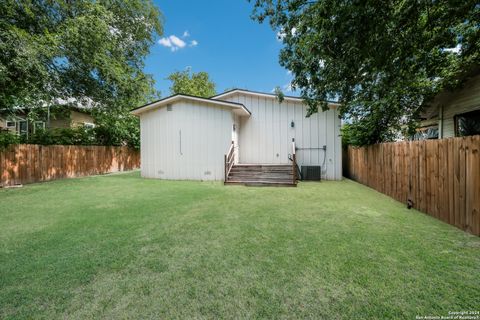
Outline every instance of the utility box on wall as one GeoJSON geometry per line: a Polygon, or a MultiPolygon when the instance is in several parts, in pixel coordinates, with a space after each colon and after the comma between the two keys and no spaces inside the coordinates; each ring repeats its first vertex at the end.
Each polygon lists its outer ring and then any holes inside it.
{"type": "Polygon", "coordinates": [[[321,166],[302,166],[301,168],[302,180],[313,181],[320,181],[321,179],[321,166]]]}

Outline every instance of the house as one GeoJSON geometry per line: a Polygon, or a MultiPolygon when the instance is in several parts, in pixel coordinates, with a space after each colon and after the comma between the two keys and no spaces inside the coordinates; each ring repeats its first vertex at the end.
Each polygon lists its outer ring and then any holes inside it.
{"type": "Polygon", "coordinates": [[[338,180],[342,178],[340,122],[336,103],[329,103],[329,110],[306,117],[308,107],[300,98],[286,96],[281,103],[274,94],[235,89],[209,98],[204,98],[180,94],[174,95],[148,104],[132,110],[133,114],[139,116],[141,132],[141,171],[143,177],[152,178],[183,180],[222,180],[228,183],[261,182],[277,182],[288,185],[295,173],[294,162],[305,176],[307,171],[323,179],[338,180]]]}
{"type": "Polygon", "coordinates": [[[466,81],[463,86],[456,90],[452,91],[445,90],[433,98],[423,109],[421,115],[422,120],[416,138],[438,139],[452,137],[480,134],[480,72],[476,72],[466,81]]]}
{"type": "Polygon", "coordinates": [[[4,130],[16,133],[20,135],[26,135],[33,134],[40,129],[72,128],[81,127],[95,127],[94,120],[91,114],[90,109],[82,106],[63,105],[62,106],[35,108],[35,111],[31,108],[16,108],[12,111],[8,111],[0,112],[0,131],[4,130]],[[30,112],[35,112],[34,121],[29,116],[30,112]]]}

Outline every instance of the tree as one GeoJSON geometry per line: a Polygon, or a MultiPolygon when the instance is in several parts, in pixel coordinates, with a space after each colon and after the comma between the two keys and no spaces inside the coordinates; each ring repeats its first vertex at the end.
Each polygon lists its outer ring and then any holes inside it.
{"type": "Polygon", "coordinates": [[[143,72],[144,60],[157,35],[162,33],[162,25],[159,11],[150,0],[85,0],[29,1],[1,0],[0,12],[0,109],[27,105],[31,107],[40,104],[48,103],[58,98],[75,98],[79,101],[92,101],[103,108],[110,109],[130,108],[148,99],[155,94],[152,77],[143,72]]]}
{"type": "Polygon", "coordinates": [[[122,112],[113,114],[105,112],[97,112],[95,115],[96,126],[94,130],[97,143],[101,145],[117,145],[115,146],[126,145],[136,149],[140,148],[140,126],[138,117],[131,115],[129,111],[123,109],[122,112]]]}
{"type": "Polygon", "coordinates": [[[210,97],[216,95],[215,83],[211,81],[207,72],[191,73],[190,67],[183,71],[178,71],[171,74],[167,79],[173,82],[170,88],[171,94],[185,94],[203,97],[210,97]]]}
{"type": "Polygon", "coordinates": [[[280,64],[293,72],[292,87],[299,89],[308,106],[310,114],[327,108],[326,100],[337,99],[341,102],[340,114],[351,121],[349,133],[357,145],[362,145],[392,140],[400,130],[413,131],[420,106],[441,90],[458,87],[465,78],[467,71],[480,63],[480,34],[479,23],[480,7],[475,0],[434,1],[430,0],[402,1],[391,1],[283,0],[255,0],[252,17],[262,23],[267,18],[285,45],[280,54],[280,64]]]}
{"type": "Polygon", "coordinates": [[[274,89],[274,93],[277,97],[278,100],[281,104],[284,100],[285,96],[282,90],[279,86],[276,86],[274,89]]]}

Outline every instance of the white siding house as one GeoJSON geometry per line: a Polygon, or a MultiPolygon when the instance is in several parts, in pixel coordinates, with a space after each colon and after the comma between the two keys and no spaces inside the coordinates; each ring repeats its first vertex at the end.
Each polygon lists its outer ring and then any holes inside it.
{"type": "Polygon", "coordinates": [[[286,97],[281,104],[275,95],[254,92],[243,90],[233,90],[213,97],[214,98],[243,104],[251,113],[250,117],[240,118],[239,127],[238,152],[240,163],[264,164],[289,164],[289,156],[292,152],[290,145],[294,138],[297,149],[297,162],[300,167],[306,165],[322,165],[323,178],[329,180],[339,180],[342,176],[340,129],[341,125],[337,110],[337,104],[331,103],[329,111],[316,113],[307,118],[307,107],[300,98],[292,97],[286,97]],[[326,151],[322,149],[326,145],[326,151]]]}
{"type": "Polygon", "coordinates": [[[248,117],[249,113],[242,106],[229,103],[222,103],[205,99],[181,95],[177,95],[137,109],[132,112],[140,116],[141,142],[141,168],[142,176],[152,178],[187,180],[224,180],[224,171],[223,166],[224,154],[231,144],[234,119],[237,114],[248,117]]]}
{"type": "Polygon", "coordinates": [[[315,165],[322,167],[322,179],[337,180],[341,179],[341,152],[340,121],[335,103],[330,104],[330,110],[306,117],[307,107],[300,98],[288,97],[280,104],[275,95],[241,90],[233,90],[208,99],[182,95],[176,95],[135,109],[131,112],[140,117],[141,135],[141,166],[142,176],[152,178],[190,180],[225,180],[225,166],[224,157],[233,142],[235,153],[235,163],[240,164],[275,165],[289,165],[292,152],[292,140],[294,140],[297,148],[296,154],[298,166],[315,165]]]}

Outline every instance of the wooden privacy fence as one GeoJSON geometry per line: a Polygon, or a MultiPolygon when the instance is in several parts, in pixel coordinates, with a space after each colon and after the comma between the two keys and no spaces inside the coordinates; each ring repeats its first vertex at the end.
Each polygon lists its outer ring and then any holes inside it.
{"type": "Polygon", "coordinates": [[[375,189],[403,203],[410,201],[413,207],[434,217],[476,235],[480,235],[480,136],[467,137],[379,144],[361,148],[349,147],[345,158],[344,175],[350,178],[375,189]]]}
{"type": "Polygon", "coordinates": [[[71,146],[53,145],[49,146],[35,145],[16,145],[0,151],[0,186],[7,186],[59,179],[108,173],[134,169],[139,167],[140,163],[140,152],[126,147],[100,146],[71,146]]]}

